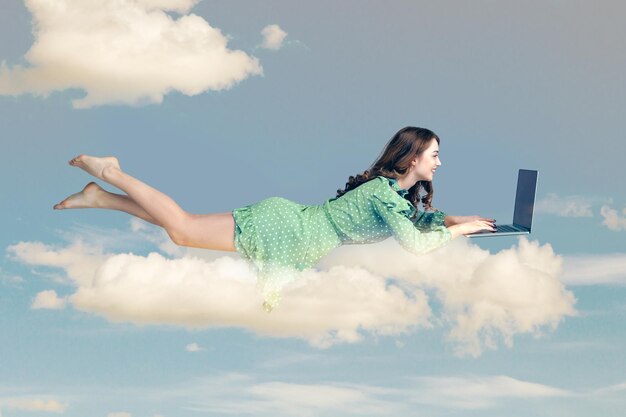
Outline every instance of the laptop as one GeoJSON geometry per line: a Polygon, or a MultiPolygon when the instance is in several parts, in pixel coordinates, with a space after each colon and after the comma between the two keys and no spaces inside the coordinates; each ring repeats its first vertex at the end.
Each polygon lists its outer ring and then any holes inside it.
{"type": "Polygon", "coordinates": [[[518,178],[513,219],[513,223],[509,225],[496,225],[496,232],[484,231],[466,235],[468,237],[477,237],[500,236],[530,234],[531,229],[538,174],[536,170],[531,170],[519,169],[518,178]]]}

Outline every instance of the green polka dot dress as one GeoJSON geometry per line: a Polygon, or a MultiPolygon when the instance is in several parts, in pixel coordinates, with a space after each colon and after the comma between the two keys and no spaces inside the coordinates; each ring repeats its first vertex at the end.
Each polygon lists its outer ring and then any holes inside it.
{"type": "Polygon", "coordinates": [[[344,244],[364,244],[378,242],[392,236],[408,251],[415,254],[424,254],[451,241],[451,233],[444,225],[445,212],[419,212],[415,219],[410,219],[416,209],[405,197],[409,190],[400,188],[396,179],[378,176],[339,197],[332,198],[320,205],[302,205],[280,197],[269,197],[259,202],[236,209],[232,212],[235,222],[235,244],[237,251],[257,269],[259,288],[264,299],[263,307],[269,312],[279,303],[281,288],[298,277],[301,271],[314,267],[321,258],[333,249],[344,244]]]}

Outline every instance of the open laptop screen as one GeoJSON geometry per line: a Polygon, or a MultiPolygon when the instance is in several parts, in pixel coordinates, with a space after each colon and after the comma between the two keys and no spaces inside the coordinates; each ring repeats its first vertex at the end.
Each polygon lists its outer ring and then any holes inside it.
{"type": "Polygon", "coordinates": [[[519,171],[514,213],[513,224],[518,226],[522,226],[526,228],[530,231],[532,222],[533,211],[537,180],[537,171],[520,169],[519,171]]]}

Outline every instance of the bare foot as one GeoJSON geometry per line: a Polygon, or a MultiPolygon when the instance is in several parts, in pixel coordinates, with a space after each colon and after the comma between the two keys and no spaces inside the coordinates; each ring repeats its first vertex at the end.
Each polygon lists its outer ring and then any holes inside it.
{"type": "Polygon", "coordinates": [[[62,209],[83,208],[94,208],[99,207],[100,195],[107,192],[94,182],[91,182],[86,185],[82,191],[71,195],[59,203],[53,206],[53,209],[58,210],[62,209]]]}
{"type": "Polygon", "coordinates": [[[121,170],[117,157],[95,157],[81,154],[69,161],[70,165],[78,167],[84,170],[93,176],[102,180],[104,180],[103,175],[104,168],[113,167],[121,170]]]}

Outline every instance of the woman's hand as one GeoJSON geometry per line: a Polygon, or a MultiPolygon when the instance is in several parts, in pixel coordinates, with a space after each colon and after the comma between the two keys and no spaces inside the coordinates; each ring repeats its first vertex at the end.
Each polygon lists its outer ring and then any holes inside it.
{"type": "Polygon", "coordinates": [[[490,231],[494,232],[496,230],[495,223],[495,219],[489,219],[478,216],[455,216],[456,219],[463,219],[463,221],[455,224],[448,227],[452,235],[452,239],[461,235],[465,235],[482,231],[490,231]]]}
{"type": "Polygon", "coordinates": [[[485,218],[477,215],[469,216],[454,216],[446,215],[445,220],[444,218],[444,223],[447,227],[455,225],[460,224],[477,221],[486,221],[490,222],[495,223],[495,219],[485,218]]]}

